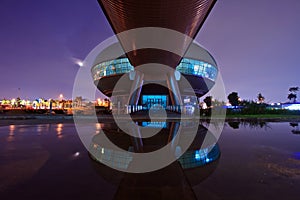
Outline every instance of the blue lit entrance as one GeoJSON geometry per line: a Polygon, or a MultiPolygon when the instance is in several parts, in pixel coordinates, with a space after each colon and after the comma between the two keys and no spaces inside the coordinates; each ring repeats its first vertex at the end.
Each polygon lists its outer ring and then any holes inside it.
{"type": "Polygon", "coordinates": [[[166,108],[168,101],[167,103],[168,98],[167,95],[143,95],[142,98],[142,103],[143,107],[147,107],[145,108],[150,109],[151,106],[156,105],[160,105],[164,108],[166,108]]]}

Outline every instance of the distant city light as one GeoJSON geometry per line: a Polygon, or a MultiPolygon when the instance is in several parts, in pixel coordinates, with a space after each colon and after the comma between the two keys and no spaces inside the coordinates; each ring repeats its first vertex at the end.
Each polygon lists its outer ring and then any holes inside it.
{"type": "Polygon", "coordinates": [[[102,99],[102,100],[99,98],[95,100],[88,101],[88,100],[77,99],[73,100],[71,99],[67,99],[63,94],[59,94],[57,99],[53,99],[51,98],[47,99],[39,98],[34,98],[34,100],[22,99],[15,99],[17,98],[9,99],[4,99],[0,100],[0,112],[2,108],[2,110],[18,109],[30,110],[33,109],[40,109],[42,110],[51,109],[51,112],[56,110],[60,110],[62,109],[69,114],[70,114],[74,111],[72,110],[81,109],[85,109],[91,105],[99,106],[103,107],[100,109],[105,109],[109,108],[110,104],[110,103],[109,99],[102,99]]]}
{"type": "Polygon", "coordinates": [[[283,107],[285,108],[283,109],[294,110],[300,110],[300,104],[291,104],[283,107]]]}

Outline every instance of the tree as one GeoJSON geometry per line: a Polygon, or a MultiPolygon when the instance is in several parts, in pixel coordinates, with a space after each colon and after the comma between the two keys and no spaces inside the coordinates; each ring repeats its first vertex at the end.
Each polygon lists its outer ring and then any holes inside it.
{"type": "Polygon", "coordinates": [[[231,128],[235,129],[239,129],[240,122],[228,122],[228,124],[231,128]]]}
{"type": "Polygon", "coordinates": [[[297,95],[293,93],[290,93],[287,98],[291,101],[293,98],[293,102],[296,102],[297,95]]]}
{"type": "Polygon", "coordinates": [[[296,102],[297,94],[296,94],[298,90],[299,92],[299,87],[290,87],[289,90],[290,93],[287,98],[291,101],[293,99],[294,104],[296,102]]]}
{"type": "Polygon", "coordinates": [[[203,101],[205,102],[207,107],[210,108],[212,105],[212,96],[207,96],[203,101]]]}
{"type": "Polygon", "coordinates": [[[239,104],[239,100],[238,93],[237,92],[233,92],[229,94],[227,98],[228,98],[229,102],[232,106],[238,106],[239,104]]]}
{"type": "Polygon", "coordinates": [[[264,103],[265,97],[264,98],[260,92],[257,97],[258,99],[259,104],[260,103],[264,103]]]}
{"type": "Polygon", "coordinates": [[[21,101],[20,97],[17,97],[16,102],[16,107],[20,107],[21,103],[21,101]]]}
{"type": "Polygon", "coordinates": [[[289,90],[290,92],[295,93],[298,91],[299,91],[299,87],[290,87],[289,90]]]}

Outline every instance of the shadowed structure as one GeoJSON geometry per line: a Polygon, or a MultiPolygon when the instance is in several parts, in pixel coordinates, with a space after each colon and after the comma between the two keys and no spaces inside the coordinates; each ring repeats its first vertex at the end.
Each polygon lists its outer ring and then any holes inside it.
{"type": "Polygon", "coordinates": [[[215,3],[217,0],[147,0],[143,1],[137,0],[98,0],[99,3],[119,41],[119,45],[113,45],[105,50],[103,54],[101,52],[96,60],[92,69],[92,73],[96,85],[103,93],[111,98],[113,112],[120,113],[127,113],[134,112],[141,109],[148,109],[159,106],[179,113],[182,109],[186,114],[190,109],[193,114],[196,106],[197,107],[198,102],[197,98],[205,94],[213,85],[218,71],[214,60],[208,52],[196,44],[190,45],[200,29],[215,3]],[[115,53],[123,51],[119,49],[123,49],[124,53],[116,57],[105,57],[106,53],[111,56],[115,53]],[[175,69],[172,72],[168,67],[175,69]],[[117,82],[120,83],[115,87],[117,82]]]}
{"type": "MultiPolygon", "coordinates": [[[[142,0],[144,1],[136,0],[98,0],[113,30],[117,34],[132,29],[147,27],[159,27],[174,30],[186,35],[191,38],[195,37],[205,20],[216,1],[217,0],[142,0]]],[[[126,54],[131,64],[135,67],[147,63],[160,63],[175,68],[179,63],[182,57],[167,51],[149,48],[147,49],[134,50],[126,54]]],[[[138,44],[142,42],[136,37],[130,35],[123,38],[118,39],[125,50],[127,45],[132,45],[132,47],[138,46],[138,44]]],[[[181,41],[172,41],[177,43],[175,48],[183,50],[184,53],[190,44],[188,43],[184,39],[181,41]]],[[[163,38],[167,40],[169,38],[163,38]]]]}

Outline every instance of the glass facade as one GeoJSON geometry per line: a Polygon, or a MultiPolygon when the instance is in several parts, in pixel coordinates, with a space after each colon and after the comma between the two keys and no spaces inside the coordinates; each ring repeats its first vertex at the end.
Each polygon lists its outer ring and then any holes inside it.
{"type": "Polygon", "coordinates": [[[218,70],[216,67],[203,61],[186,58],[183,58],[181,62],[177,67],[176,70],[184,74],[193,75],[194,75],[207,78],[213,81],[215,81],[217,76],[218,70]]]}
{"type": "MultiPolygon", "coordinates": [[[[177,67],[176,70],[184,74],[193,75],[207,78],[213,81],[215,81],[217,76],[218,70],[216,67],[208,63],[198,60],[187,58],[183,58],[181,62],[177,67]]],[[[103,62],[93,67],[92,70],[94,81],[99,80],[100,78],[112,75],[127,73],[134,70],[134,68],[130,63],[128,59],[129,58],[121,58],[113,60],[104,62],[103,62]]]]}
{"type": "Polygon", "coordinates": [[[94,77],[94,81],[106,76],[114,75],[119,74],[127,73],[134,70],[134,68],[130,63],[128,59],[129,58],[120,58],[114,60],[103,62],[99,64],[98,64],[92,68],[92,73],[94,77]]]}
{"type": "Polygon", "coordinates": [[[151,109],[149,108],[156,105],[160,105],[164,108],[166,108],[168,101],[167,103],[167,99],[168,99],[166,95],[143,95],[142,98],[142,105],[146,107],[147,109],[151,109]]]}

